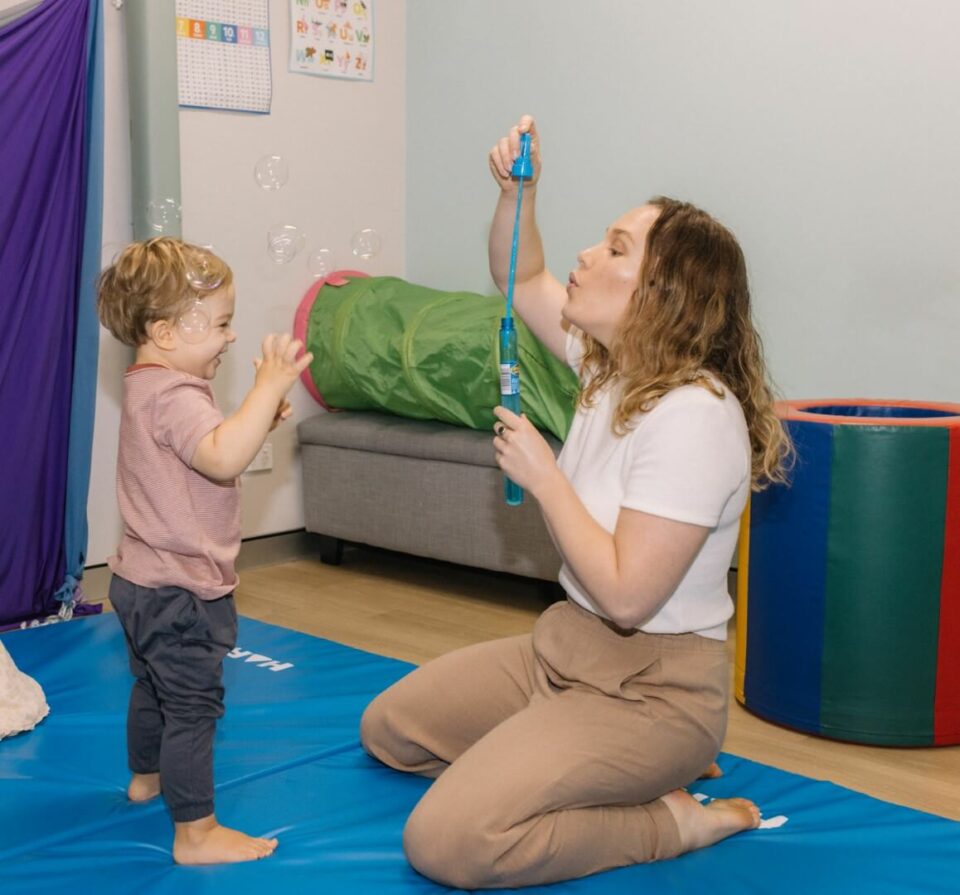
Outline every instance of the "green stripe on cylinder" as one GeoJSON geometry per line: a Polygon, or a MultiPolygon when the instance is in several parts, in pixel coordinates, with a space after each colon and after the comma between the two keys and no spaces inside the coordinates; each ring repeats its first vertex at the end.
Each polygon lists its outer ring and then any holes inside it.
{"type": "Polygon", "coordinates": [[[950,430],[930,427],[839,426],[835,429],[828,545],[820,722],[823,735],[859,742],[893,745],[924,745],[933,743],[940,591],[950,430]]]}

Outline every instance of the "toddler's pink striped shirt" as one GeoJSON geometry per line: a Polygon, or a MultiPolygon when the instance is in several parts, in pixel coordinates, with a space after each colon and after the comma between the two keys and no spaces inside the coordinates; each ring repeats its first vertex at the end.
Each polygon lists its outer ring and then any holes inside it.
{"type": "Polygon", "coordinates": [[[192,468],[191,461],[201,439],[223,421],[208,381],[157,365],[130,366],[125,375],[117,468],[117,493],[125,531],[116,554],[107,560],[112,572],[142,587],[180,586],[209,601],[233,592],[238,582],[235,565],[241,538],[240,478],[215,483],[192,468]]]}

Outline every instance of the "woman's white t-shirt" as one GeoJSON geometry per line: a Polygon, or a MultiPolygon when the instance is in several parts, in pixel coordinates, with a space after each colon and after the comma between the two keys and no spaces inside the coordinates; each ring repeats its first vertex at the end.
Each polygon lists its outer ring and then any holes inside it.
{"type": "MultiPolygon", "coordinates": [[[[649,412],[636,416],[631,429],[620,438],[613,433],[612,422],[619,394],[615,385],[601,391],[592,407],[578,409],[557,463],[592,516],[607,532],[614,533],[621,507],[710,528],[709,536],[679,585],[657,613],[637,627],[648,633],[694,633],[717,640],[726,640],[726,623],[734,611],[727,587],[727,574],[738,534],[738,524],[749,494],[751,477],[751,447],[742,408],[735,396],[715,380],[725,393],[722,399],[699,385],[686,385],[667,392],[649,412]]],[[[558,578],[568,595],[584,608],[605,617],[565,562],[558,578]]],[[[567,361],[578,371],[583,351],[581,333],[574,328],[567,337],[567,361]]]]}

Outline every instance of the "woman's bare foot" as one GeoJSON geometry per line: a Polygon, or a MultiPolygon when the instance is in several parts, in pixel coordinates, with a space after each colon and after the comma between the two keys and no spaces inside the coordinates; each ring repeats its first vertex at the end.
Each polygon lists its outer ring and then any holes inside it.
{"type": "Polygon", "coordinates": [[[702,773],[701,773],[697,779],[714,779],[723,776],[723,771],[716,762],[714,762],[702,773]]]}
{"type": "Polygon", "coordinates": [[[252,837],[239,831],[221,826],[213,815],[195,821],[175,823],[175,836],[173,848],[173,856],[176,863],[189,865],[230,863],[257,860],[271,855],[277,846],[277,839],[267,839],[252,837]]]}
{"type": "Polygon", "coordinates": [[[684,790],[678,789],[662,797],[678,825],[681,842],[681,854],[711,845],[738,832],[758,827],[760,822],[760,811],[754,803],[744,798],[715,799],[704,806],[684,790]]]}
{"type": "Polygon", "coordinates": [[[134,773],[129,783],[127,793],[130,800],[137,803],[149,801],[161,793],[160,777],[159,773],[140,774],[134,773]]]}

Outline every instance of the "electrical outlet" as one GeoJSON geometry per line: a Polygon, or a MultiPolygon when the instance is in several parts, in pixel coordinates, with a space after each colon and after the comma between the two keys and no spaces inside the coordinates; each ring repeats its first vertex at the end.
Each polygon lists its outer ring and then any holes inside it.
{"type": "Polygon", "coordinates": [[[245,471],[246,473],[261,471],[267,471],[273,469],[273,454],[272,445],[269,441],[264,443],[260,450],[251,462],[245,471]]]}

